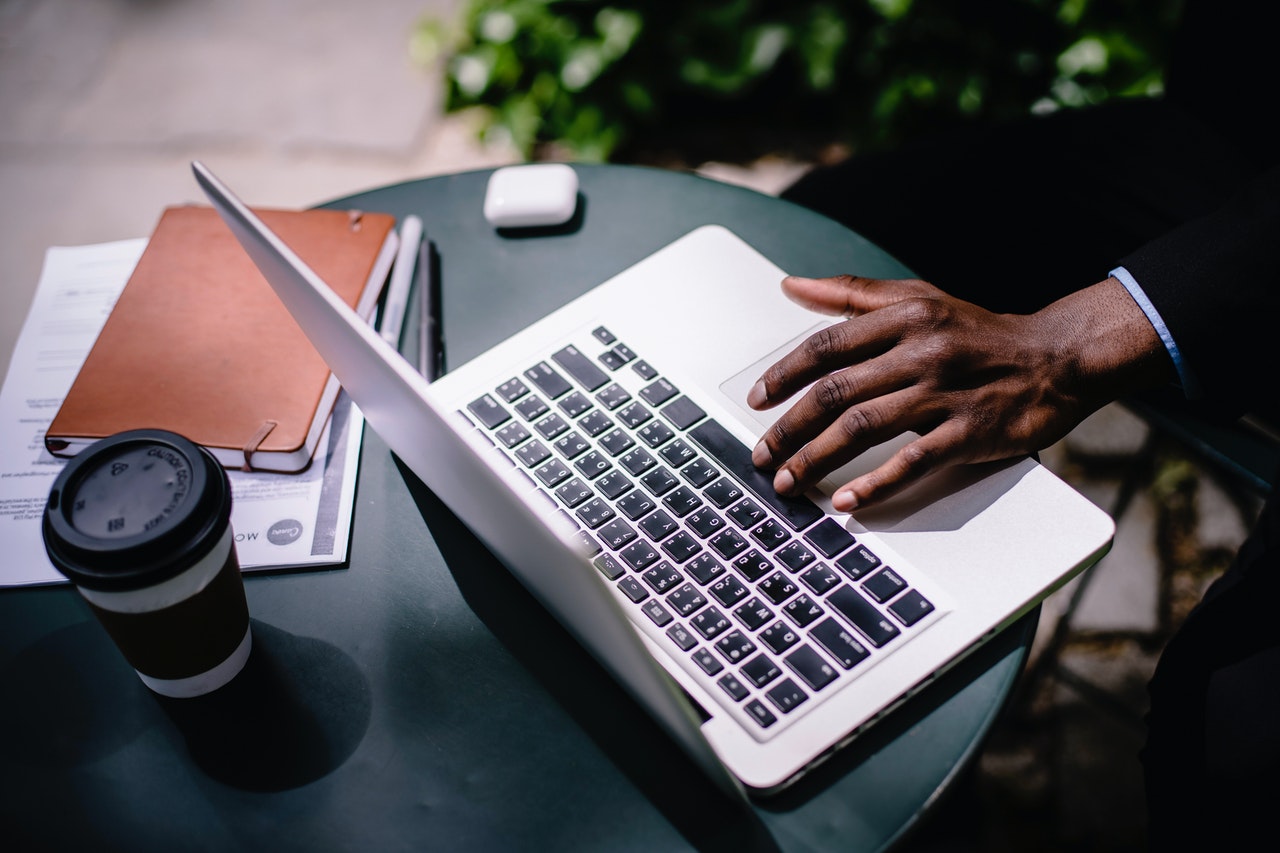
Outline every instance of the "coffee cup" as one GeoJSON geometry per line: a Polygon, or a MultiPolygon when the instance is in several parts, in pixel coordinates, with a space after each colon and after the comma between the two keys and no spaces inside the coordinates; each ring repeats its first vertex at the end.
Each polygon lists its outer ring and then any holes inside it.
{"type": "Polygon", "coordinates": [[[236,677],[248,659],[252,643],[248,609],[230,522],[231,490],[228,475],[211,453],[180,435],[162,430],[131,430],[97,441],[73,457],[54,482],[43,516],[43,537],[50,560],[75,586],[131,666],[150,690],[167,697],[188,698],[212,692],[236,677]]]}

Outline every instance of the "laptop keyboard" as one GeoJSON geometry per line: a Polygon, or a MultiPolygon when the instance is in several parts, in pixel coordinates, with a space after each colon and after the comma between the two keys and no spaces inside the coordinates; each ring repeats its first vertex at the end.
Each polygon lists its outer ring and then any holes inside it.
{"type": "Polygon", "coordinates": [[[554,506],[573,521],[591,552],[593,564],[612,585],[633,619],[725,708],[764,739],[835,692],[932,621],[936,605],[912,584],[902,566],[891,566],[808,498],[783,498],[774,492],[771,475],[753,467],[749,448],[604,327],[598,327],[587,347],[566,346],[470,403],[466,410],[481,430],[554,506]]]}

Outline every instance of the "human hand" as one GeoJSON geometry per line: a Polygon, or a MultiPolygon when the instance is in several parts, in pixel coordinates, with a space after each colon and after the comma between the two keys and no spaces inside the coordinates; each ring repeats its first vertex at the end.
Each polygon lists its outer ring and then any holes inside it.
{"type": "Polygon", "coordinates": [[[951,465],[1007,458],[1041,449],[1058,440],[1092,412],[1124,393],[1169,379],[1173,369],[1157,333],[1124,287],[1112,277],[1067,297],[1032,315],[997,314],[951,296],[921,280],[883,280],[843,276],[823,279],[786,278],[781,285],[791,299],[813,310],[850,318],[816,333],[765,372],[747,396],[752,409],[774,408],[813,382],[813,386],[764,434],[752,455],[756,467],[776,469],[774,487],[781,495],[801,494],[830,472],[871,447],[911,430],[919,434],[879,467],[838,488],[831,500],[838,511],[847,512],[881,501],[932,472],[951,465]]]}

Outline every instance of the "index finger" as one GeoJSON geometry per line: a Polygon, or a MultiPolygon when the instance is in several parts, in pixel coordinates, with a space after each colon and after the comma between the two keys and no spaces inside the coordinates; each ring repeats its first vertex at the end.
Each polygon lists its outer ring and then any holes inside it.
{"type": "Polygon", "coordinates": [[[873,312],[825,327],[812,334],[795,349],[768,368],[749,391],[747,401],[750,408],[763,409],[777,405],[820,378],[837,370],[868,360],[890,349],[900,337],[901,323],[892,310],[873,312]]]}

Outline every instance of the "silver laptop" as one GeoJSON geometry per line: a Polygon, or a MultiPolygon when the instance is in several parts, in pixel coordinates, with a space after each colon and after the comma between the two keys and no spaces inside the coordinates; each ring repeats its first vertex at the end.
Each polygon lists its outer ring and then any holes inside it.
{"type": "MultiPolygon", "coordinates": [[[[431,384],[323,282],[202,164],[192,167],[201,186],[373,427],[392,449],[726,790],[767,795],[789,785],[1105,553],[1115,532],[1111,518],[1031,458],[963,468],[932,477],[883,506],[852,517],[831,511],[828,483],[801,500],[782,500],[748,458],[769,417],[745,407],[746,391],[766,366],[825,321],[783,298],[778,284],[785,273],[731,232],[713,224],[696,229],[431,384]]],[[[892,452],[889,446],[867,453],[828,480],[837,484],[892,452]]]]}

